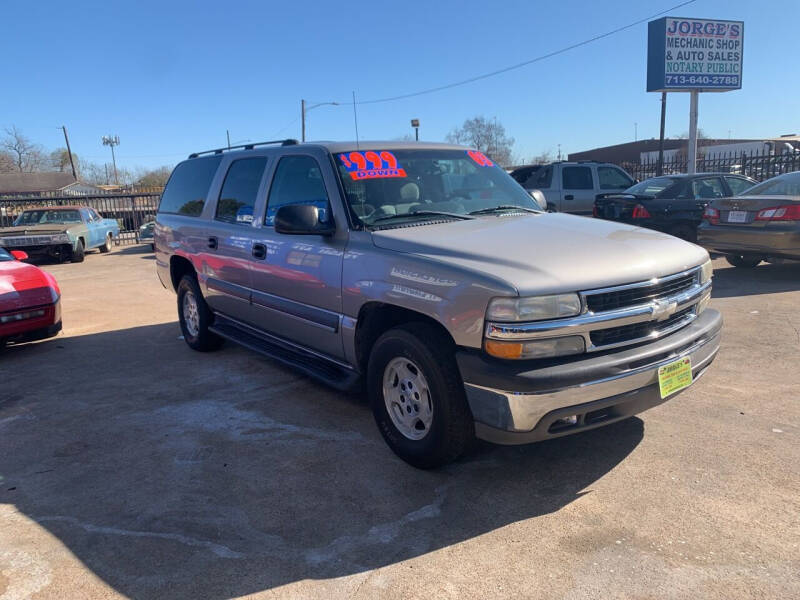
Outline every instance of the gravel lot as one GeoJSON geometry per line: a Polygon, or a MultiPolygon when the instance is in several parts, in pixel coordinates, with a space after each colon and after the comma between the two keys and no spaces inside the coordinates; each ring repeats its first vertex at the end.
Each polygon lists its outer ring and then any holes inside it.
{"type": "Polygon", "coordinates": [[[0,354],[0,598],[225,598],[249,595],[272,598],[800,598],[800,265],[764,265],[752,271],[736,270],[717,259],[714,302],[727,320],[722,351],[707,375],[691,390],[641,416],[599,430],[530,446],[506,448],[483,444],[461,462],[434,473],[415,470],[394,457],[380,438],[364,399],[327,389],[268,360],[230,344],[214,354],[193,353],[179,337],[173,296],[158,284],[152,254],[144,247],[123,247],[107,255],[89,253],[84,264],[46,265],[63,287],[64,333],[53,340],[11,348],[0,354]]]}

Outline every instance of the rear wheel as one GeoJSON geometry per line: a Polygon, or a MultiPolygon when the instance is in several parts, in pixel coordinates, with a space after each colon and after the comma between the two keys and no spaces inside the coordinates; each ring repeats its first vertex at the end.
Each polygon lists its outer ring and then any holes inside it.
{"type": "Polygon", "coordinates": [[[109,233],[106,238],[105,243],[99,247],[100,253],[106,253],[110,252],[113,244],[113,238],[111,233],[109,233]]]}
{"type": "Polygon", "coordinates": [[[79,263],[84,261],[85,256],[84,245],[82,240],[78,239],[75,243],[70,260],[74,263],[79,263]]]}
{"type": "Polygon", "coordinates": [[[193,349],[199,351],[211,351],[220,347],[223,339],[207,329],[213,322],[213,314],[208,307],[203,297],[196,279],[192,276],[186,274],[181,280],[178,287],[177,301],[180,326],[186,343],[193,349]]]}
{"type": "Polygon", "coordinates": [[[474,424],[467,402],[462,381],[452,353],[452,342],[433,326],[423,323],[410,323],[386,332],[377,340],[370,353],[367,377],[367,388],[376,424],[388,445],[401,458],[413,466],[426,469],[442,466],[458,458],[468,447],[474,437],[474,424]]]}
{"type": "Polygon", "coordinates": [[[748,255],[726,255],[726,259],[728,263],[735,267],[742,268],[755,268],[763,259],[764,257],[748,255]]]}

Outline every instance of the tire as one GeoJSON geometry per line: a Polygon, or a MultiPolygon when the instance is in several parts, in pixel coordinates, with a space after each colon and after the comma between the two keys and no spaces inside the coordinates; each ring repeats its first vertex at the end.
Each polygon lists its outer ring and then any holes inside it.
{"type": "Polygon", "coordinates": [[[150,243],[151,251],[155,252],[155,245],[153,242],[151,245],[150,243]]]}
{"type": "Polygon", "coordinates": [[[755,268],[762,261],[763,257],[748,255],[726,255],[727,262],[733,266],[739,268],[755,268]]]}
{"type": "Polygon", "coordinates": [[[113,238],[111,233],[109,233],[104,244],[99,247],[100,253],[106,253],[110,252],[113,244],[113,238]]]}
{"type": "Polygon", "coordinates": [[[85,252],[83,242],[79,239],[78,239],[73,249],[70,261],[73,263],[80,263],[84,261],[85,256],[85,252]]]}
{"type": "Polygon", "coordinates": [[[680,224],[669,229],[669,234],[692,243],[696,243],[697,239],[697,233],[696,228],[688,224],[680,224]]]}
{"type": "Polygon", "coordinates": [[[452,462],[467,450],[474,438],[474,423],[467,401],[461,377],[454,359],[452,342],[434,326],[424,323],[410,323],[385,332],[375,343],[371,350],[367,373],[367,390],[376,423],[385,441],[398,457],[413,466],[422,469],[436,468],[452,462]],[[385,389],[390,393],[388,403],[385,398],[385,389]],[[394,417],[390,415],[389,405],[393,407],[394,417]],[[424,400],[428,397],[427,410],[424,400]]]}
{"type": "Polygon", "coordinates": [[[203,297],[196,279],[190,275],[185,275],[181,280],[178,287],[177,301],[179,321],[185,342],[194,350],[204,352],[217,350],[224,340],[207,329],[213,322],[213,314],[208,307],[203,297]],[[192,309],[192,302],[194,302],[194,309],[192,309]]]}

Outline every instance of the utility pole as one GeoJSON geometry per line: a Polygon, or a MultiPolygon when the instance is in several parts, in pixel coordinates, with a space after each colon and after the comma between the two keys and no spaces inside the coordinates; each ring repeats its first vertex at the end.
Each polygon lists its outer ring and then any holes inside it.
{"type": "Polygon", "coordinates": [[[77,180],[77,176],[73,158],[71,151],[70,144],[68,138],[66,127],[62,125],[63,134],[64,132],[65,141],[71,166],[72,174],[73,174],[73,178],[77,180]]]}
{"type": "Polygon", "coordinates": [[[658,163],[656,173],[657,177],[663,175],[664,146],[665,128],[666,105],[667,97],[667,92],[662,92],[661,101],[660,130],[658,163]]]}
{"type": "Polygon", "coordinates": [[[634,122],[634,129],[635,133],[634,137],[635,141],[638,141],[638,123],[636,122],[634,122]]]}
{"type": "Polygon", "coordinates": [[[110,136],[103,136],[102,141],[103,145],[110,146],[112,155],[113,168],[114,172],[115,184],[119,186],[118,178],[118,174],[115,159],[114,146],[119,145],[120,141],[118,135],[110,136]]]}

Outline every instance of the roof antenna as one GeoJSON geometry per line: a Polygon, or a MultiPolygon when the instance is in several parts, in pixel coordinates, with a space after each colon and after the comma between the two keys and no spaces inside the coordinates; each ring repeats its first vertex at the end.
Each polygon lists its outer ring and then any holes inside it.
{"type": "Polygon", "coordinates": [[[357,149],[359,149],[359,141],[358,126],[357,119],[356,100],[355,93],[356,92],[352,91],[353,104],[354,118],[355,127],[356,141],[357,149]]]}

